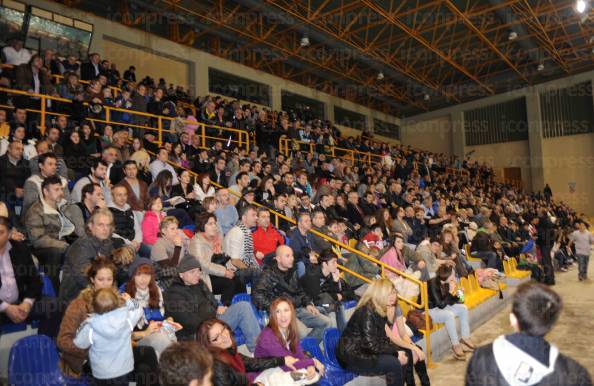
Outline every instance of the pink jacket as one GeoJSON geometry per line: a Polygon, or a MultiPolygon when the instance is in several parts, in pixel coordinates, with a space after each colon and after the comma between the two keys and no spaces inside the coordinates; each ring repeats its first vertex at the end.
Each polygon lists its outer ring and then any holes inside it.
{"type": "MultiPolygon", "coordinates": [[[[402,272],[406,271],[406,267],[405,262],[399,259],[395,247],[391,247],[381,258],[380,261],[402,272]]],[[[386,270],[386,275],[391,278],[397,276],[393,271],[386,270]]]]}
{"type": "Polygon", "coordinates": [[[145,214],[141,225],[143,237],[142,243],[149,245],[153,245],[156,241],[158,237],[159,231],[159,225],[161,221],[165,216],[165,212],[159,212],[158,214],[153,211],[147,210],[145,214]]]}

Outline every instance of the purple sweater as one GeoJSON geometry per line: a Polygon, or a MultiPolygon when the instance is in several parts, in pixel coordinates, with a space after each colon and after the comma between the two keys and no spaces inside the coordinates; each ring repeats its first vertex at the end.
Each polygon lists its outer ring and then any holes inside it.
{"type": "MultiPolygon", "coordinates": [[[[314,365],[314,361],[305,355],[299,342],[297,345],[296,350],[294,353],[285,347],[281,343],[270,328],[266,327],[259,336],[254,353],[255,358],[284,357],[290,355],[300,360],[293,365],[297,369],[303,369],[314,365]]],[[[287,367],[282,365],[282,369],[286,371],[292,371],[287,367]]]]}

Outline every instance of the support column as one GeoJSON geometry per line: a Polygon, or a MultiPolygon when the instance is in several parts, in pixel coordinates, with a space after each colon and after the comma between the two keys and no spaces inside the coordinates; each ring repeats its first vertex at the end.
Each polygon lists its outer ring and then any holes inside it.
{"type": "Polygon", "coordinates": [[[539,191],[543,189],[545,184],[544,171],[544,163],[545,163],[543,151],[543,135],[540,106],[539,94],[537,90],[533,90],[526,95],[526,106],[528,125],[529,154],[530,156],[528,162],[531,174],[531,181],[527,181],[526,189],[529,191],[539,191]]]}
{"type": "Polygon", "coordinates": [[[271,92],[271,107],[273,111],[281,111],[282,109],[282,93],[281,86],[277,84],[272,84],[270,88],[271,92]]]}
{"type": "Polygon", "coordinates": [[[464,159],[465,151],[465,140],[464,119],[464,115],[462,110],[458,110],[451,113],[450,115],[451,133],[451,153],[455,156],[462,160],[464,159]]]}

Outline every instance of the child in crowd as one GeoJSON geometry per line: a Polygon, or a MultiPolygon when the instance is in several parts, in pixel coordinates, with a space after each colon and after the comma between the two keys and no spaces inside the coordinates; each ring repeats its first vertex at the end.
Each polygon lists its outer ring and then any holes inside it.
{"type": "Polygon", "coordinates": [[[128,386],[128,375],[134,370],[134,361],[131,340],[133,329],[143,315],[143,309],[139,307],[137,302],[132,300],[129,294],[125,293],[120,297],[114,288],[104,288],[95,292],[92,301],[92,309],[94,313],[81,326],[74,340],[74,344],[81,349],[88,349],[94,385],[128,386]],[[125,299],[125,306],[122,306],[122,299],[125,299]]]}

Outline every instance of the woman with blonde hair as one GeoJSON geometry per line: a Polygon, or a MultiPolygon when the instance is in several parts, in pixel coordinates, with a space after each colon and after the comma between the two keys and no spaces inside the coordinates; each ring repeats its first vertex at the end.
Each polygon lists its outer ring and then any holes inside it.
{"type": "MultiPolygon", "coordinates": [[[[369,376],[386,375],[386,386],[404,386],[404,367],[408,361],[405,351],[400,351],[398,346],[392,342],[388,336],[391,332],[388,316],[390,308],[396,304],[397,292],[392,282],[388,279],[382,278],[372,282],[361,298],[354,313],[349,321],[340,338],[336,351],[337,358],[342,367],[359,375],[369,376]]],[[[400,308],[396,308],[395,313],[396,318],[401,316],[400,308]]]]}

